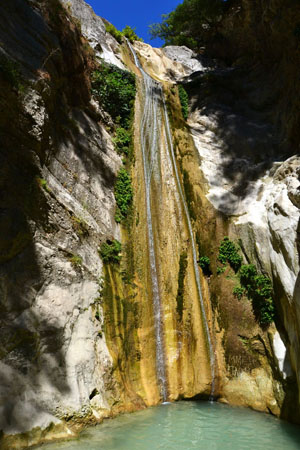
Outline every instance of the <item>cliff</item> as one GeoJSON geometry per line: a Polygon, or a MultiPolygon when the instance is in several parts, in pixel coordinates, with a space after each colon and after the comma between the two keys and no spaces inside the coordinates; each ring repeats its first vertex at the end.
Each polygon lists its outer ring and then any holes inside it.
{"type": "MultiPolygon", "coordinates": [[[[102,263],[98,250],[100,243],[108,238],[119,237],[119,231],[114,219],[115,201],[113,191],[114,181],[121,162],[104,124],[103,113],[91,99],[90,73],[96,63],[87,41],[81,35],[79,25],[62,7],[58,1],[38,2],[17,0],[0,5],[1,54],[0,73],[1,110],[0,117],[1,139],[0,289],[1,305],[1,394],[1,429],[4,434],[15,434],[37,429],[36,433],[21,436],[15,445],[19,448],[36,442],[51,429],[50,423],[61,424],[60,417],[78,419],[90,415],[92,399],[105,411],[109,411],[114,398],[114,388],[111,384],[112,359],[107,349],[104,336],[100,333],[101,323],[95,317],[102,263]]],[[[58,428],[58,436],[68,435],[72,432],[64,425],[58,428]]],[[[8,448],[14,445],[8,441],[8,448]]]]}

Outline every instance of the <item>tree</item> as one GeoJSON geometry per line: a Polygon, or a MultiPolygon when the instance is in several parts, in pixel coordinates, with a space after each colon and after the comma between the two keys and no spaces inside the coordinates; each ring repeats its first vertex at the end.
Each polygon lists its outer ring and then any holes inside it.
{"type": "Polygon", "coordinates": [[[185,45],[196,50],[215,32],[225,10],[226,0],[184,0],[183,3],[178,5],[175,10],[168,14],[162,16],[162,22],[150,25],[150,34],[152,38],[158,37],[165,41],[165,45],[185,45]]]}

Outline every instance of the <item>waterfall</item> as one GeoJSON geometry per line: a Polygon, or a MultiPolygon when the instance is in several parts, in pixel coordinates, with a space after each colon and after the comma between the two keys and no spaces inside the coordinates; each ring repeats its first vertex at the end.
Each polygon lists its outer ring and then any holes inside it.
{"type": "Polygon", "coordinates": [[[152,286],[152,295],[154,315],[154,320],[156,344],[156,364],[157,376],[161,389],[161,393],[164,403],[167,399],[167,383],[165,365],[165,359],[163,337],[163,326],[161,314],[161,302],[156,261],[155,248],[152,220],[151,201],[151,181],[153,174],[158,175],[158,166],[157,161],[159,144],[158,137],[159,125],[161,122],[161,114],[159,106],[159,101],[162,95],[162,87],[150,77],[142,68],[131,44],[127,41],[134,58],[136,66],[140,69],[143,77],[144,96],[145,100],[143,113],[141,121],[140,133],[144,172],[147,225],[148,235],[149,257],[152,286]]]}
{"type": "Polygon", "coordinates": [[[170,154],[175,175],[176,181],[177,186],[184,210],[188,227],[188,230],[192,248],[193,264],[195,275],[198,294],[200,300],[200,304],[202,316],[203,320],[208,344],[210,360],[210,364],[212,381],[211,389],[210,400],[213,400],[215,385],[215,359],[213,347],[209,329],[206,314],[203,298],[200,279],[198,266],[197,259],[197,255],[195,241],[190,217],[186,201],[183,192],[178,172],[177,165],[175,159],[174,149],[167,110],[165,101],[163,96],[163,105],[164,115],[170,154]]]}
{"type": "Polygon", "coordinates": [[[158,169],[158,164],[160,143],[158,140],[160,128],[164,121],[165,132],[167,140],[167,145],[171,160],[177,188],[180,197],[187,223],[189,236],[192,248],[193,264],[198,294],[200,301],[200,305],[209,352],[212,382],[211,389],[211,398],[213,400],[215,379],[215,357],[207,320],[205,308],[202,293],[199,271],[197,261],[197,255],[195,241],[188,209],[179,176],[175,157],[170,125],[163,90],[161,84],[148,75],[143,69],[133,48],[129,41],[126,41],[133,55],[135,64],[139,69],[142,75],[143,80],[144,100],[144,107],[141,122],[140,134],[144,171],[146,198],[146,205],[150,266],[151,270],[152,290],[154,312],[156,343],[156,355],[157,375],[161,386],[164,402],[167,398],[167,385],[165,369],[165,360],[162,328],[163,328],[161,313],[161,301],[159,289],[157,268],[156,264],[155,245],[153,231],[151,205],[151,182],[152,176],[159,176],[158,169]]]}

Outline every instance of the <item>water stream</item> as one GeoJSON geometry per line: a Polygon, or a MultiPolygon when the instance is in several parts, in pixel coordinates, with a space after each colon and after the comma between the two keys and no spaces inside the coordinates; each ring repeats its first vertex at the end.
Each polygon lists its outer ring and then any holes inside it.
{"type": "Polygon", "coordinates": [[[156,358],[158,378],[161,384],[164,402],[167,398],[167,387],[165,371],[161,310],[161,302],[159,290],[154,241],[151,205],[151,179],[153,175],[158,176],[159,158],[160,143],[158,139],[160,135],[161,126],[164,125],[168,148],[171,159],[176,182],[177,189],[182,203],[187,225],[192,251],[194,271],[204,327],[208,345],[210,361],[212,383],[211,386],[211,399],[213,399],[215,382],[215,359],[214,352],[205,310],[197,261],[197,255],[195,241],[188,209],[179,176],[175,157],[171,131],[163,90],[161,84],[148,75],[143,69],[135,52],[131,44],[127,41],[130,49],[134,58],[135,64],[139,69],[143,77],[144,97],[144,105],[140,129],[141,143],[143,158],[146,196],[147,223],[148,231],[149,253],[151,272],[153,302],[155,314],[156,350],[156,358]]]}
{"type": "Polygon", "coordinates": [[[189,450],[193,449],[216,450],[294,450],[300,449],[300,427],[287,423],[269,415],[242,408],[234,408],[214,402],[179,402],[147,409],[135,413],[122,415],[112,420],[107,420],[102,424],[84,431],[77,440],[46,445],[38,448],[46,450],[157,450],[189,450]]]}
{"type": "Polygon", "coordinates": [[[168,398],[167,388],[167,383],[165,365],[165,359],[163,337],[163,329],[161,309],[161,301],[159,287],[156,259],[151,204],[151,181],[153,174],[159,176],[158,155],[161,118],[159,103],[162,93],[161,86],[145,73],[140,64],[136,54],[130,43],[127,41],[134,58],[136,66],[140,69],[143,77],[144,99],[143,111],[140,128],[140,136],[143,161],[145,188],[146,209],[147,221],[149,256],[152,286],[152,295],[154,315],[154,320],[156,344],[156,366],[158,382],[161,388],[161,393],[164,403],[168,398]]]}

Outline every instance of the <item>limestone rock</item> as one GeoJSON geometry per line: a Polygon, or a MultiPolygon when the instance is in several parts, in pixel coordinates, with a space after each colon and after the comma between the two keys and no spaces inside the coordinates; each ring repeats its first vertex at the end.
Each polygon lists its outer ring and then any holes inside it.
{"type": "Polygon", "coordinates": [[[98,57],[103,59],[107,62],[115,65],[122,69],[126,69],[121,59],[119,47],[120,47],[117,41],[110,34],[106,32],[105,25],[101,18],[95,14],[91,6],[87,4],[84,0],[59,0],[69,8],[73,16],[80,21],[82,33],[88,40],[92,48],[95,50],[98,57]]]}
{"type": "MultiPolygon", "coordinates": [[[[115,204],[113,185],[122,160],[116,153],[110,136],[91,103],[87,77],[87,57],[72,23],[63,13],[54,25],[46,14],[52,6],[45,2],[26,2],[16,0],[0,6],[1,40],[10,59],[17,60],[24,89],[19,91],[0,78],[0,125],[3,148],[1,155],[1,189],[5,192],[0,205],[0,294],[1,316],[0,373],[0,428],[5,436],[34,431],[21,441],[8,441],[8,448],[22,448],[54,435],[65,437],[72,434],[70,427],[65,425],[64,418],[84,421],[87,416],[100,418],[110,414],[115,395],[111,374],[112,360],[102,331],[103,323],[102,307],[99,303],[99,282],[103,267],[98,251],[101,242],[108,238],[120,238],[120,231],[114,219],[115,204]],[[91,402],[97,390],[97,404],[91,402]]],[[[86,28],[96,40],[99,32],[106,39],[101,19],[91,19],[86,28]]]]}

